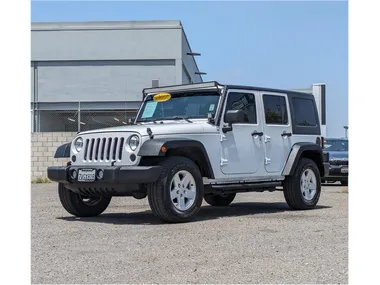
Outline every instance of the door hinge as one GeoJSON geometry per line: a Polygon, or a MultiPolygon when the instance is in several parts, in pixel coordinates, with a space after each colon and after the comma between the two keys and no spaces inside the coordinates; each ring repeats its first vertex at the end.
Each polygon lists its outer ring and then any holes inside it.
{"type": "Polygon", "coordinates": [[[271,137],[266,135],[264,137],[264,142],[266,143],[271,141],[271,137]]]}
{"type": "Polygon", "coordinates": [[[265,158],[265,165],[267,165],[271,163],[271,159],[266,157],[265,158]]]}
{"type": "Polygon", "coordinates": [[[228,164],[228,160],[227,159],[223,159],[222,157],[220,164],[222,166],[227,165],[228,164]]]}

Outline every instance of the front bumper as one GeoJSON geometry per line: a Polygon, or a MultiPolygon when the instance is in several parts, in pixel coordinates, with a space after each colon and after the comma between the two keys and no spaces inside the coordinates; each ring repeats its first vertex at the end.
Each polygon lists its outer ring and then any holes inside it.
{"type": "Polygon", "coordinates": [[[103,185],[126,184],[143,184],[155,182],[159,177],[162,167],[160,166],[106,166],[102,167],[98,166],[94,167],[88,166],[84,167],[76,166],[53,166],[47,168],[47,175],[50,180],[60,183],[72,185],[80,184],[89,185],[99,184],[103,185]],[[101,170],[103,171],[103,177],[99,178],[97,174],[95,177],[95,181],[87,182],[83,182],[77,181],[78,177],[74,178],[71,175],[74,170],[78,173],[81,169],[90,169],[95,170],[96,173],[101,170]]]}
{"type": "Polygon", "coordinates": [[[326,174],[323,178],[328,180],[335,181],[347,181],[348,179],[349,174],[348,169],[348,165],[332,165],[328,164],[328,172],[326,172],[326,174]]]}
{"type": "Polygon", "coordinates": [[[329,173],[329,163],[325,163],[327,162],[323,163],[324,171],[324,176],[327,176],[329,173]]]}

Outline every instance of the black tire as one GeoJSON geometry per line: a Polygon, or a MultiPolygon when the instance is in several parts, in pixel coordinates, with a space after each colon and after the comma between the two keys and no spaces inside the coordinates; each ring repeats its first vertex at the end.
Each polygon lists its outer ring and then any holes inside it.
{"type": "Polygon", "coordinates": [[[313,209],[318,203],[321,191],[321,182],[320,173],[318,168],[316,164],[313,160],[306,158],[301,158],[297,166],[293,175],[287,176],[284,182],[283,188],[284,194],[285,199],[289,207],[296,210],[302,210],[313,209]],[[301,177],[303,173],[307,169],[312,171],[315,175],[316,179],[316,192],[312,199],[309,200],[305,198],[303,193],[305,193],[301,191],[301,177]]]}
{"type": "Polygon", "coordinates": [[[79,195],[64,187],[64,185],[60,183],[58,186],[58,192],[61,203],[67,212],[75,216],[80,217],[90,217],[97,216],[104,212],[108,206],[111,200],[111,197],[98,197],[94,198],[86,197],[79,195]]]}
{"type": "Polygon", "coordinates": [[[341,185],[344,186],[348,186],[348,181],[346,180],[342,180],[344,181],[340,181],[341,185]]]}
{"type": "Polygon", "coordinates": [[[198,167],[192,160],[184,157],[178,157],[172,156],[157,164],[163,166],[162,171],[157,181],[148,185],[148,198],[149,204],[154,215],[166,222],[172,223],[187,222],[194,218],[200,209],[202,202],[204,189],[202,176],[198,167]],[[196,186],[195,195],[193,204],[187,209],[182,211],[176,208],[172,201],[170,193],[171,182],[175,174],[182,170],[187,171],[193,176],[196,186]]]}
{"type": "Polygon", "coordinates": [[[209,205],[214,206],[227,206],[231,204],[234,199],[236,195],[236,193],[232,193],[224,196],[219,195],[215,194],[208,194],[204,196],[204,199],[209,205]]]}

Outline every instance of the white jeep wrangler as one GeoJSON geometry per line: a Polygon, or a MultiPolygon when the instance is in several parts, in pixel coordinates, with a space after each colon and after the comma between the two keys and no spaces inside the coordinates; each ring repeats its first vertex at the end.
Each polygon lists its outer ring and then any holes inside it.
{"type": "Polygon", "coordinates": [[[327,174],[328,166],[323,160],[322,143],[318,113],[313,95],[291,91],[244,86],[224,85],[214,82],[196,84],[143,89],[144,100],[132,125],[90,131],[79,133],[73,141],[58,148],[54,156],[71,158],[66,167],[48,167],[48,178],[59,183],[58,190],[61,203],[70,214],[80,217],[98,216],[108,207],[112,196],[132,196],[138,199],[148,197],[149,205],[156,216],[167,222],[185,222],[194,218],[200,209],[203,199],[212,206],[228,206],[238,192],[282,190],[289,208],[302,210],[315,208],[321,192],[321,178],[327,174]]]}

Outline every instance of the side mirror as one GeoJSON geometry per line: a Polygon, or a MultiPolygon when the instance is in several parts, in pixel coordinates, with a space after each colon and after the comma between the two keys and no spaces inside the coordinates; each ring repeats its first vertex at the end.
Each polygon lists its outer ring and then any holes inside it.
{"type": "Polygon", "coordinates": [[[244,112],[241,110],[228,110],[225,115],[225,122],[229,125],[235,124],[238,123],[244,123],[244,112]]]}
{"type": "Polygon", "coordinates": [[[227,127],[223,127],[222,130],[225,133],[232,130],[232,125],[238,123],[244,123],[245,115],[243,111],[241,110],[228,110],[225,114],[224,120],[228,125],[227,127]]]}

